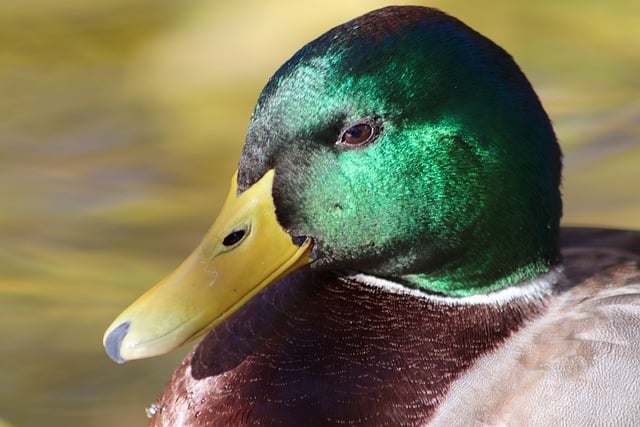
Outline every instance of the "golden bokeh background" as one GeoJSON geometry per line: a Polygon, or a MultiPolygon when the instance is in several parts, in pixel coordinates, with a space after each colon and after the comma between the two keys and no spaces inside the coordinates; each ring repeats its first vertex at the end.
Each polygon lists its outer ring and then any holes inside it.
{"type": "MultiPolygon", "coordinates": [[[[144,408],[154,399],[187,349],[151,360],[115,365],[103,352],[101,341],[104,329],[126,304],[176,266],[197,242],[215,216],[237,161],[254,101],[271,74],[302,45],[333,26],[386,3],[379,1],[286,1],[265,0],[217,1],[69,0],[0,2],[0,373],[0,425],[31,426],[124,426],[145,424],[144,408]]],[[[509,50],[531,80],[553,120],[565,152],[565,223],[640,228],[640,2],[584,0],[516,2],[506,0],[423,2],[456,16],[509,50]]]]}

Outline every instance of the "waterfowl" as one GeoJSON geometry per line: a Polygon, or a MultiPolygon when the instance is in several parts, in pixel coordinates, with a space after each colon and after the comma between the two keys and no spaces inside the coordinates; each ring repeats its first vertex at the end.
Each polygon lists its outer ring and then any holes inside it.
{"type": "Polygon", "coordinates": [[[118,362],[163,354],[199,336],[205,336],[177,369],[155,405],[151,425],[396,425],[635,425],[640,417],[640,234],[632,231],[561,229],[561,151],[549,119],[525,75],[505,51],[458,20],[439,11],[422,7],[390,7],[371,12],[335,28],[303,47],[273,75],[257,100],[238,169],[223,209],[197,249],[174,272],[128,307],[105,332],[104,345],[109,356],[118,362]]]}

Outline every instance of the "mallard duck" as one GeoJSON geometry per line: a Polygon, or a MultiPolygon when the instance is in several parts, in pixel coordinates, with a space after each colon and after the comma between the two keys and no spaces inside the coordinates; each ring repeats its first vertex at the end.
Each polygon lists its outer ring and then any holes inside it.
{"type": "Polygon", "coordinates": [[[109,357],[120,362],[163,354],[199,336],[205,336],[179,366],[155,405],[151,425],[444,425],[636,425],[640,416],[640,234],[611,230],[561,229],[561,151],[549,119],[526,77],[505,51],[458,20],[439,11],[422,7],[390,7],[371,12],[335,28],[303,47],[273,75],[257,100],[238,170],[221,213],[200,244],[178,269],[128,307],[105,332],[104,344],[109,357]]]}

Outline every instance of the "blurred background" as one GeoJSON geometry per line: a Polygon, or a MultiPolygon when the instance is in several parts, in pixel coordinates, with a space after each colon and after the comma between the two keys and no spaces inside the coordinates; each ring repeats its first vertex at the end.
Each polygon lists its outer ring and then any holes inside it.
{"type": "MultiPolygon", "coordinates": [[[[318,2],[182,0],[15,1],[0,1],[0,422],[16,426],[124,426],[145,424],[145,408],[153,401],[188,348],[154,359],[117,366],[102,351],[103,330],[126,305],[176,266],[197,243],[218,210],[236,165],[255,98],[274,70],[304,44],[331,27],[386,3],[379,1],[322,0],[318,2]]],[[[565,223],[640,228],[640,1],[548,0],[536,2],[435,0],[427,3],[453,14],[510,51],[531,80],[553,120],[565,153],[565,223]]]]}

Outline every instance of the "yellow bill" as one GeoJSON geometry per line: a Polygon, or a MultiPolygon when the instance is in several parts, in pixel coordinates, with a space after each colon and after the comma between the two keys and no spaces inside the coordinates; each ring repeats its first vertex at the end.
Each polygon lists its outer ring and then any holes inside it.
{"type": "Polygon", "coordinates": [[[104,335],[103,343],[108,354],[115,362],[122,363],[131,360],[164,354],[207,332],[226,318],[269,284],[310,262],[311,239],[307,239],[301,246],[294,244],[291,237],[282,228],[277,221],[272,196],[274,170],[269,170],[258,182],[238,196],[235,175],[232,181],[231,188],[220,214],[200,244],[186,260],[166,278],[144,294],[115,319],[104,335]]]}

